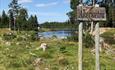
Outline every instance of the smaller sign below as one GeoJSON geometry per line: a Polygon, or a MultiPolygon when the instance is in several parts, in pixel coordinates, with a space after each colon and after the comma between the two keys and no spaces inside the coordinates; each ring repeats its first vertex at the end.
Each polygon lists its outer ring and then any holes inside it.
{"type": "Polygon", "coordinates": [[[84,21],[106,21],[106,11],[104,7],[100,7],[88,6],[77,6],[77,20],[84,21]]]}

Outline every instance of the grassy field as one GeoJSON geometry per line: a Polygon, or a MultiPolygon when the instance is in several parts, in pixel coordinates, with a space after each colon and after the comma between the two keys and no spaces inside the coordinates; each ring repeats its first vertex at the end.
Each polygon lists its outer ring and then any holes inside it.
{"type": "Polygon", "coordinates": [[[107,30],[107,31],[100,35],[105,39],[105,42],[109,44],[115,48],[115,28],[110,29],[109,27],[107,30]]]}
{"type": "MultiPolygon", "coordinates": [[[[38,58],[42,58],[43,60],[43,64],[40,66],[43,68],[48,68],[50,70],[64,70],[64,68],[67,68],[67,70],[77,70],[78,64],[77,66],[78,60],[78,43],[76,42],[68,41],[64,40],[60,40],[53,38],[54,39],[40,40],[35,40],[31,37],[31,34],[34,32],[19,32],[21,33],[14,32],[14,37],[9,37],[12,39],[8,40],[10,39],[6,36],[3,35],[11,31],[3,30],[3,28],[1,32],[0,30],[0,70],[34,70],[34,68],[33,61],[38,58]],[[45,43],[43,42],[47,43],[49,48],[44,52],[41,50],[36,50],[36,48],[40,46],[41,43],[45,43]],[[32,38],[33,40],[31,40],[32,38]]],[[[104,52],[101,52],[100,55],[100,60],[101,70],[115,70],[115,55],[113,54],[109,54],[109,55],[104,52]]],[[[91,48],[87,48],[83,47],[83,70],[95,70],[95,56],[90,52],[91,50],[91,48]]],[[[41,69],[44,70],[46,69],[41,69]]]]}

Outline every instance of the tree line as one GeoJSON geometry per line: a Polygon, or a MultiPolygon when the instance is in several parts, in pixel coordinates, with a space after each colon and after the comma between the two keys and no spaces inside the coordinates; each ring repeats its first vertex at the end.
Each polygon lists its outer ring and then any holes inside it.
{"type": "Polygon", "coordinates": [[[45,22],[42,24],[40,24],[40,27],[43,28],[47,28],[53,30],[53,31],[58,30],[76,30],[78,25],[76,24],[72,24],[68,22],[70,21],[67,21],[63,22],[45,22]]]}
{"type": "MultiPolygon", "coordinates": [[[[108,27],[115,27],[115,0],[94,0],[97,5],[98,3],[101,7],[105,7],[106,8],[106,12],[107,16],[106,14],[107,18],[106,22],[100,22],[101,24],[101,26],[108,27]]],[[[77,21],[76,17],[77,19],[77,13],[76,15],[77,8],[76,7],[80,2],[80,0],[70,0],[70,8],[73,10],[67,13],[67,14],[70,19],[70,23],[75,24],[77,21]]],[[[93,0],[87,0],[82,4],[86,5],[90,5],[90,6],[94,3],[90,2],[93,0]]]]}
{"type": "Polygon", "coordinates": [[[9,5],[8,4],[9,8],[8,12],[6,12],[3,10],[1,15],[0,16],[0,28],[10,28],[12,30],[37,30],[39,25],[38,23],[37,16],[35,15],[30,15],[29,17],[27,9],[22,7],[21,4],[18,4],[18,0],[12,0],[10,4],[9,5]]]}

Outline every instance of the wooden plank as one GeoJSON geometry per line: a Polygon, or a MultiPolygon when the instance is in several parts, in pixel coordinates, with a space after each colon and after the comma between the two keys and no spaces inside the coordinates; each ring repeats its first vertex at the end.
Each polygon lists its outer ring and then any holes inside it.
{"type": "Polygon", "coordinates": [[[77,6],[77,20],[84,21],[106,21],[106,11],[104,7],[100,7],[88,6],[77,6]]]}

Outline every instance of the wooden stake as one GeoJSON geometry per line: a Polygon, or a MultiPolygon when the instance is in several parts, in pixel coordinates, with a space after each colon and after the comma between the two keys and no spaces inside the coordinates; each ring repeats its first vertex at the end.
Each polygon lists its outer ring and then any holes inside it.
{"type": "Polygon", "coordinates": [[[94,24],[92,20],[91,25],[91,30],[90,32],[92,35],[93,31],[93,24],[94,24]]]}
{"type": "Polygon", "coordinates": [[[82,36],[83,32],[82,31],[83,24],[82,21],[79,25],[79,41],[78,54],[78,70],[82,70],[82,36]]]}
{"type": "Polygon", "coordinates": [[[95,51],[96,57],[95,55],[96,60],[95,64],[96,68],[96,70],[100,70],[100,66],[99,57],[99,23],[97,23],[95,27],[95,51]]]}

